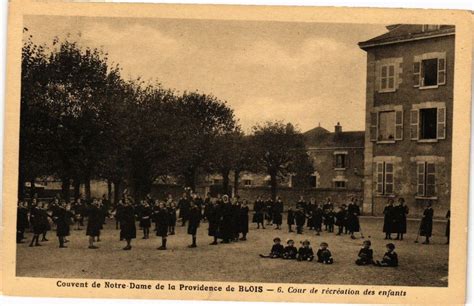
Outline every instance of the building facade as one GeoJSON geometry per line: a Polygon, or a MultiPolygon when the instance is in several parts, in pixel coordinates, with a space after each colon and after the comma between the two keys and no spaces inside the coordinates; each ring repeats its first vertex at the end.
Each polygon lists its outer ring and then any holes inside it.
{"type": "Polygon", "coordinates": [[[386,27],[389,32],[358,44],[367,54],[366,119],[365,151],[364,211],[380,215],[388,199],[403,197],[410,209],[410,215],[420,215],[429,200],[432,204],[436,215],[444,217],[450,206],[452,130],[454,65],[454,49],[455,31],[454,26],[440,25],[394,25],[386,27]]]}

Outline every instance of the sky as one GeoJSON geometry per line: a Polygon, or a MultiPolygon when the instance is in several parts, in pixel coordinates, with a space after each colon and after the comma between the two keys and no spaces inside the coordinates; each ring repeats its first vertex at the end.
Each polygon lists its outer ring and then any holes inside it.
{"type": "Polygon", "coordinates": [[[279,120],[293,123],[303,132],[319,125],[333,131],[335,123],[340,122],[344,130],[364,130],[366,71],[366,53],[357,46],[357,42],[366,40],[386,32],[385,25],[338,24],[299,22],[242,21],[171,19],[68,17],[46,16],[29,16],[24,19],[24,25],[36,43],[50,45],[55,37],[64,38],[68,36],[83,46],[103,48],[112,62],[120,64],[124,78],[137,78],[160,82],[164,87],[174,89],[179,92],[197,90],[203,93],[211,94],[224,101],[233,109],[244,131],[249,131],[256,123],[279,120]]]}

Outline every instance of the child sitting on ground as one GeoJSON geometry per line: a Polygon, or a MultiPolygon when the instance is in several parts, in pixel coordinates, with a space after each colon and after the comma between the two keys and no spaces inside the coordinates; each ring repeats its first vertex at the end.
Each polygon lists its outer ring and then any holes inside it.
{"type": "Polygon", "coordinates": [[[310,246],[310,242],[307,240],[305,240],[301,242],[302,246],[300,247],[298,251],[298,255],[297,260],[300,261],[312,261],[314,258],[314,253],[311,247],[310,246]]]}
{"type": "Polygon", "coordinates": [[[317,253],[317,258],[318,256],[317,262],[327,264],[332,264],[334,261],[332,257],[332,255],[328,248],[328,244],[326,242],[322,242],[320,245],[320,247],[317,253]]]}
{"type": "Polygon", "coordinates": [[[363,242],[363,246],[360,250],[358,254],[358,258],[355,263],[358,265],[369,265],[374,263],[373,258],[373,250],[369,247],[371,247],[371,242],[370,240],[366,240],[363,242]]]}
{"type": "Polygon", "coordinates": [[[385,267],[397,267],[398,265],[398,256],[396,252],[394,251],[395,247],[394,243],[390,243],[386,245],[387,251],[384,255],[382,261],[377,260],[375,264],[378,266],[385,267]]]}
{"type": "Polygon", "coordinates": [[[294,240],[290,239],[287,242],[287,246],[284,248],[283,253],[283,259],[296,259],[297,255],[298,252],[296,247],[294,245],[294,240]]]}
{"type": "Polygon", "coordinates": [[[273,241],[274,243],[272,247],[269,255],[265,255],[261,254],[259,256],[263,258],[281,258],[283,254],[284,247],[281,244],[281,239],[277,237],[273,239],[273,241]]]}

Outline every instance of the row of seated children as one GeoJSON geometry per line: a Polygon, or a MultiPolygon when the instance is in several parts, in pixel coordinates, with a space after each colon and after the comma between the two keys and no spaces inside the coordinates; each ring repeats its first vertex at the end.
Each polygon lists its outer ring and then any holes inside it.
{"type": "Polygon", "coordinates": [[[363,242],[363,246],[360,250],[358,254],[358,259],[354,262],[358,265],[374,265],[382,267],[398,267],[398,256],[395,251],[395,245],[392,243],[388,243],[386,246],[387,250],[384,255],[381,261],[378,260],[374,261],[373,256],[373,251],[371,248],[371,240],[367,240],[363,242]]]}
{"type": "MultiPolygon", "coordinates": [[[[281,239],[277,237],[273,239],[274,243],[269,254],[267,255],[260,254],[260,257],[265,258],[270,258],[295,259],[299,261],[313,261],[314,257],[314,253],[309,241],[305,240],[301,242],[301,246],[298,250],[294,245],[294,240],[290,239],[287,241],[287,245],[284,247],[281,243],[281,239]]],[[[319,249],[316,254],[317,258],[317,262],[325,264],[332,264],[334,261],[331,253],[328,248],[328,243],[322,242],[319,249]]]]}

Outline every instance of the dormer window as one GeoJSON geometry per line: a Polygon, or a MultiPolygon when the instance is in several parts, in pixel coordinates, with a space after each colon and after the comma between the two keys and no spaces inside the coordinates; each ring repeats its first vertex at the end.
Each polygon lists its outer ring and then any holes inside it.
{"type": "Polygon", "coordinates": [[[440,25],[426,24],[427,25],[422,25],[422,32],[426,32],[439,30],[440,29],[440,25]]]}

